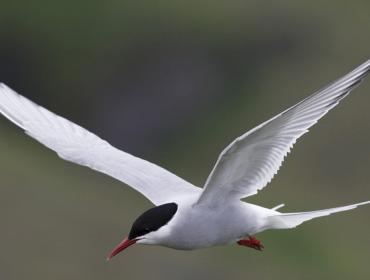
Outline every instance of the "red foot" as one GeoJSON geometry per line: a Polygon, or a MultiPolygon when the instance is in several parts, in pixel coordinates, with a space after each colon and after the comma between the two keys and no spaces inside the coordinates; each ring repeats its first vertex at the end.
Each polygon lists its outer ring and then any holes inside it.
{"type": "Polygon", "coordinates": [[[245,239],[237,241],[237,243],[238,245],[250,247],[257,250],[261,251],[265,248],[264,247],[261,243],[261,241],[257,240],[255,237],[251,236],[247,239],[245,239]]]}

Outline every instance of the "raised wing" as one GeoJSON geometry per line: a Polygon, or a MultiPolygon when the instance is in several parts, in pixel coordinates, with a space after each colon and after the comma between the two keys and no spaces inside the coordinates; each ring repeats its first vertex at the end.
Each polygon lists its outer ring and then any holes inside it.
{"type": "Polygon", "coordinates": [[[156,205],[162,204],[167,202],[176,201],[178,197],[195,193],[199,193],[200,189],[195,187],[186,181],[164,169],[154,164],[126,153],[115,148],[94,134],[62,117],[59,116],[36,104],[15,92],[5,85],[0,83],[0,112],[11,121],[26,131],[26,133],[57,153],[62,159],[86,166],[111,176],[125,183],[140,192],[156,205]]]}
{"type": "Polygon", "coordinates": [[[219,157],[205,184],[203,193],[199,199],[198,203],[217,203],[221,201],[232,199],[240,199],[255,194],[267,185],[278,171],[284,159],[298,138],[308,131],[308,129],[312,126],[331,109],[337,105],[343,98],[347,96],[350,92],[370,71],[370,59],[353,71],[331,84],[313,94],[299,103],[260,125],[234,140],[230,145],[226,147],[219,157]]]}

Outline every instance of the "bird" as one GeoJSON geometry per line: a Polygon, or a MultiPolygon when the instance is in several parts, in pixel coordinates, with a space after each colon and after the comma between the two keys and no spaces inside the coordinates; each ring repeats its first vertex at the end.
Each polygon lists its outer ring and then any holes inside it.
{"type": "Polygon", "coordinates": [[[255,194],[269,184],[297,140],[304,134],[320,119],[343,100],[370,72],[370,59],[344,76],[312,94],[298,103],[240,136],[230,143],[220,154],[203,187],[198,187],[157,165],[115,148],[106,141],[78,125],[34,103],[25,97],[17,93],[3,83],[0,84],[0,113],[26,132],[25,133],[57,153],[60,158],[96,170],[119,180],[135,189],[153,203],[153,207],[145,211],[134,221],[128,234],[108,255],[109,260],[127,248],[135,244],[162,246],[180,250],[191,250],[209,247],[236,244],[262,251],[265,247],[254,235],[268,229],[289,229],[294,228],[306,221],[339,212],[351,210],[361,205],[370,204],[370,201],[316,211],[287,213],[279,211],[283,204],[270,209],[242,200],[255,194]]]}

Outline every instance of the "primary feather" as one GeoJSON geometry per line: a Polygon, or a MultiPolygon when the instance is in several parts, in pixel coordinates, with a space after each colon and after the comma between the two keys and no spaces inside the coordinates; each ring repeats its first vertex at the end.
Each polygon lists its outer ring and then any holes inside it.
{"type": "Polygon", "coordinates": [[[71,122],[64,118],[59,116],[36,104],[24,97],[16,93],[4,84],[0,83],[0,112],[11,121],[26,131],[26,133],[57,153],[63,159],[82,165],[84,165],[113,177],[129,185],[141,193],[156,205],[162,204],[167,202],[176,201],[178,197],[199,192],[201,191],[188,182],[166,170],[154,164],[117,149],[97,136],[78,125],[71,122]]]}
{"type": "Polygon", "coordinates": [[[313,94],[297,104],[251,130],[236,139],[228,146],[224,150],[220,155],[204,186],[204,190],[198,202],[200,204],[214,205],[232,199],[240,199],[255,194],[267,185],[278,171],[284,159],[298,138],[307,132],[309,128],[347,96],[350,92],[370,71],[370,59],[353,71],[331,84],[313,94]]]}

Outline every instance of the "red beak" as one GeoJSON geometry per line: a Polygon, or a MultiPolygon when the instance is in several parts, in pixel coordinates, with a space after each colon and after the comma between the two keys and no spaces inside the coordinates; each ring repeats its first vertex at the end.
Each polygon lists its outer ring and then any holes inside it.
{"type": "Polygon", "coordinates": [[[128,247],[136,243],[137,241],[137,239],[131,239],[125,238],[109,255],[107,258],[107,262],[108,261],[116,255],[128,247]]]}

